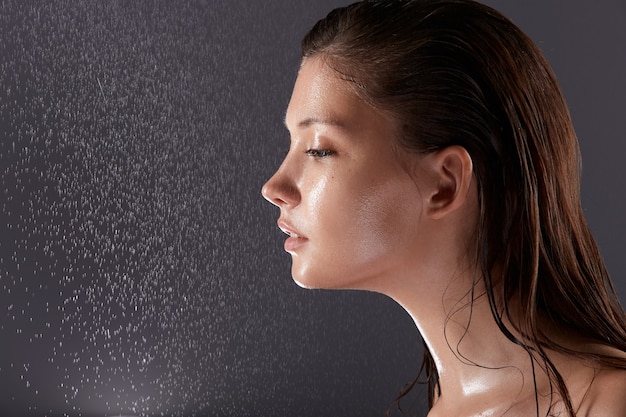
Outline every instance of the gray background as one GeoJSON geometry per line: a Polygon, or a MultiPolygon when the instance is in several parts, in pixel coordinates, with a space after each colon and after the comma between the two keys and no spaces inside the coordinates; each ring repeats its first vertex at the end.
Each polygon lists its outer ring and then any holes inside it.
{"type": "MultiPolygon", "coordinates": [[[[282,233],[274,226],[278,211],[260,198],[259,188],[278,166],[289,141],[281,122],[298,66],[300,38],[317,19],[342,2],[293,0],[253,1],[69,1],[43,2],[10,0],[0,3],[0,382],[0,413],[16,415],[60,415],[361,416],[381,416],[404,384],[416,376],[421,356],[418,333],[403,309],[378,294],[302,290],[290,281],[290,257],[282,251],[282,233]]],[[[541,46],[557,74],[570,107],[583,151],[583,202],[587,216],[622,299],[626,300],[624,156],[626,152],[623,127],[626,91],[626,6],[622,0],[582,1],[491,1],[487,2],[507,14],[541,46]]],[[[412,398],[414,414],[422,413],[423,395],[412,398]]]]}

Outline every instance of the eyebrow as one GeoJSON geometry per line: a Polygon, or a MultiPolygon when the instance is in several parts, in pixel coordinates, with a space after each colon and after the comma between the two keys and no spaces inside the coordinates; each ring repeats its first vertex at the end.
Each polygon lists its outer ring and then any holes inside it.
{"type": "MultiPolygon", "coordinates": [[[[324,125],[338,127],[343,129],[347,129],[345,123],[339,120],[330,118],[319,118],[314,116],[312,117],[308,117],[302,120],[297,123],[297,127],[301,129],[306,128],[313,125],[324,125]]],[[[287,126],[286,119],[285,117],[284,122],[285,126],[287,126]]]]}

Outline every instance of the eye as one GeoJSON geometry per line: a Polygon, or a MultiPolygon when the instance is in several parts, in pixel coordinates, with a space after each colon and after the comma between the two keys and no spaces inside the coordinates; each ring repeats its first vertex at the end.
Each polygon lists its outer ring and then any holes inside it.
{"type": "Polygon", "coordinates": [[[331,150],[325,149],[308,149],[305,153],[310,156],[314,158],[320,158],[327,157],[335,153],[331,150]]]}

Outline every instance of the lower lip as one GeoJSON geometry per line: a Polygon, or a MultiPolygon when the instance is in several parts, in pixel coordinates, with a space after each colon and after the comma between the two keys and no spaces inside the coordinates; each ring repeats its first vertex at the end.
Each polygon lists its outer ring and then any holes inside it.
{"type": "Polygon", "coordinates": [[[285,240],[284,247],[285,251],[289,252],[294,251],[305,243],[307,240],[306,238],[298,237],[290,237],[285,240]]]}

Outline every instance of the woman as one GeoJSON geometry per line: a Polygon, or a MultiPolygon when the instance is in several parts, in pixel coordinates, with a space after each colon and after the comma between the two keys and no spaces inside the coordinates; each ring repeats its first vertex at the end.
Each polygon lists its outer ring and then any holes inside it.
{"type": "Polygon", "coordinates": [[[414,320],[425,343],[425,367],[429,389],[430,416],[626,416],[626,320],[580,206],[580,166],[578,144],[565,103],[554,76],[537,47],[506,18],[489,8],[469,0],[372,0],[334,10],[308,33],[302,42],[302,63],[285,119],[292,143],[283,164],[262,189],[264,197],[282,209],[277,225],[288,235],[284,247],[292,256],[292,276],[303,287],[365,289],[387,294],[404,307],[414,320]]]}

